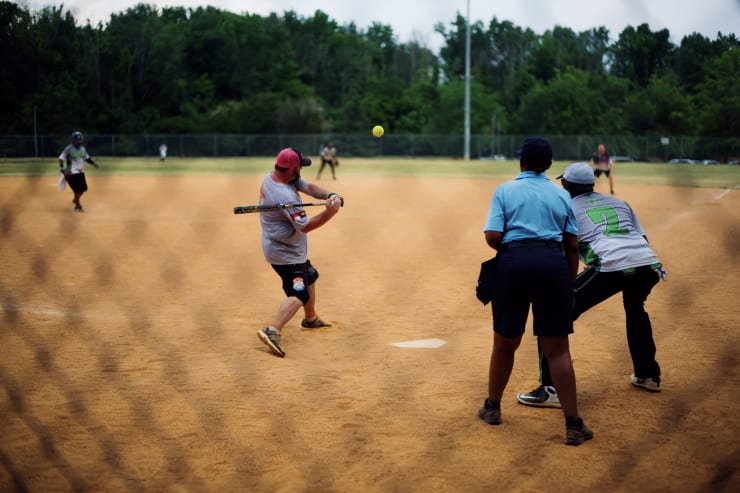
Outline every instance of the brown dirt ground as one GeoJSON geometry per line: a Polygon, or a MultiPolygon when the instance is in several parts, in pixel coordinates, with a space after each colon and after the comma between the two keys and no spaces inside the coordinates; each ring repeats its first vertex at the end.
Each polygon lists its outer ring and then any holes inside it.
{"type": "Polygon", "coordinates": [[[92,175],[83,214],[72,213],[71,191],[57,192],[55,178],[0,178],[0,475],[0,491],[133,491],[372,492],[605,491],[740,491],[738,324],[740,317],[740,191],[617,184],[618,194],[634,206],[670,278],[656,287],[648,303],[664,378],[664,392],[654,395],[632,387],[621,300],[616,296],[581,317],[571,340],[582,415],[595,432],[595,439],[578,448],[565,446],[561,411],[517,406],[514,394],[537,386],[536,342],[528,327],[503,403],[504,425],[492,428],[478,419],[477,412],[485,396],[491,340],[490,311],[473,297],[479,263],[491,255],[481,232],[495,179],[347,177],[320,182],[345,195],[347,206],[328,225],[310,234],[310,258],[319,270],[318,309],[334,328],[301,332],[298,314],[284,330],[285,360],[271,355],[255,334],[271,318],[283,296],[275,275],[262,258],[258,216],[231,214],[233,205],[255,203],[261,176],[108,177],[92,175]],[[392,343],[431,338],[448,341],[438,349],[401,349],[392,343]]]}

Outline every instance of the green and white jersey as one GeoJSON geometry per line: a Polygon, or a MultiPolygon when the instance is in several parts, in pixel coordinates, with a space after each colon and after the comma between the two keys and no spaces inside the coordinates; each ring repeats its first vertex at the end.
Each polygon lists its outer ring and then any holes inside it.
{"type": "Polygon", "coordinates": [[[64,160],[67,164],[67,167],[70,168],[72,174],[76,174],[84,172],[84,161],[90,158],[83,144],[78,148],[71,144],[69,144],[62,152],[59,157],[60,160],[64,160]]]}
{"type": "Polygon", "coordinates": [[[578,223],[578,238],[580,259],[588,266],[603,272],[613,272],[648,265],[659,264],[655,253],[645,239],[643,230],[631,207],[624,201],[608,195],[593,192],[573,196],[573,205],[578,223]]]}

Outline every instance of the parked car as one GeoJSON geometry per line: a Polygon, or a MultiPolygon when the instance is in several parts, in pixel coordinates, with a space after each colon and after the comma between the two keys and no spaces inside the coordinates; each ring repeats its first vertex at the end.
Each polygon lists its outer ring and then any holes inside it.
{"type": "Polygon", "coordinates": [[[720,163],[716,160],[706,159],[707,160],[702,160],[697,162],[697,164],[711,165],[715,165],[720,163]]]}
{"type": "Polygon", "coordinates": [[[634,158],[630,156],[612,156],[611,158],[612,162],[633,162],[634,158]]]}
{"type": "Polygon", "coordinates": [[[740,160],[732,160],[728,161],[729,166],[730,165],[740,165],[740,160]]]}
{"type": "Polygon", "coordinates": [[[676,158],[669,160],[668,163],[673,164],[694,164],[694,162],[692,159],[682,158],[676,158]]]}

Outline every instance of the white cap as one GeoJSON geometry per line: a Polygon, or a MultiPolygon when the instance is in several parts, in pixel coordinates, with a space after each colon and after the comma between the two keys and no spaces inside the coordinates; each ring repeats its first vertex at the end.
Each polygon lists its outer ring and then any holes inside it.
{"type": "Polygon", "coordinates": [[[571,183],[577,184],[590,185],[595,183],[593,170],[589,164],[584,162],[575,162],[567,166],[563,174],[557,177],[557,179],[564,179],[571,183]]]}

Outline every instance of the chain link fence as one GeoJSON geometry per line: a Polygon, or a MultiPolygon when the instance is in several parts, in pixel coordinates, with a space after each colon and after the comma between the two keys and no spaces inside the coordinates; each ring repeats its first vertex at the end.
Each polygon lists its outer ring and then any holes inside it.
{"type": "MultiPolygon", "coordinates": [[[[369,134],[271,134],[267,135],[225,134],[154,134],[148,135],[106,134],[86,134],[86,144],[97,156],[128,157],[145,157],[158,156],[160,144],[166,143],[169,156],[188,157],[217,157],[272,156],[281,148],[292,146],[309,155],[317,154],[327,141],[333,142],[343,157],[395,156],[456,158],[464,155],[464,135],[448,135],[388,134],[377,140],[369,134]]],[[[672,159],[711,160],[724,163],[740,160],[740,137],[729,138],[585,135],[542,135],[552,143],[556,160],[588,160],[599,144],[604,144],[611,156],[627,161],[668,161],[672,159]]],[[[5,158],[36,157],[55,157],[70,141],[70,135],[53,134],[49,135],[0,135],[0,155],[5,158]]],[[[516,150],[526,135],[472,135],[470,139],[470,156],[474,159],[503,159],[515,156],[516,150]]]]}

